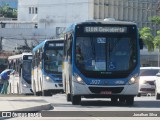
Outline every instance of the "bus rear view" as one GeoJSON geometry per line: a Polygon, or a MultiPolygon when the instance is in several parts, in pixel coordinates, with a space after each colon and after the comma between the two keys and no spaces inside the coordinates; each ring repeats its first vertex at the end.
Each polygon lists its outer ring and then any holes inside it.
{"type": "Polygon", "coordinates": [[[86,22],[80,23],[73,25],[66,30],[65,35],[65,49],[64,54],[65,56],[63,74],[64,85],[64,89],[67,95],[67,100],[72,102],[72,104],[80,104],[81,100],[81,97],[92,98],[111,98],[111,102],[124,102],[129,105],[132,105],[134,102],[134,98],[138,93],[138,89],[139,69],[140,65],[139,58],[139,43],[137,27],[134,23],[113,21],[114,22],[86,22]],[[69,69],[70,71],[66,70],[69,69]]]}

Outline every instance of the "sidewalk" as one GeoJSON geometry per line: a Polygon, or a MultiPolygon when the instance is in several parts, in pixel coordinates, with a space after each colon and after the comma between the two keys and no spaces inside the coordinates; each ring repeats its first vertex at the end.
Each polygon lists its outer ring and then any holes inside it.
{"type": "Polygon", "coordinates": [[[44,98],[33,96],[17,95],[1,95],[0,93],[0,111],[35,111],[48,110],[53,109],[52,105],[44,100],[42,99],[44,98]]]}

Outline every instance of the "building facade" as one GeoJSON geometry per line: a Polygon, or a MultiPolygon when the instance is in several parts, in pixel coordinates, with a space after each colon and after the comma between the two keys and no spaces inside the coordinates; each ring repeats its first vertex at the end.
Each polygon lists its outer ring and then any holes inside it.
{"type": "MultiPolygon", "coordinates": [[[[150,22],[149,18],[153,16],[160,15],[160,0],[18,0],[18,19],[17,23],[6,23],[6,28],[0,28],[0,37],[4,37],[4,35],[8,30],[6,36],[12,36],[16,34],[15,36],[20,36],[18,37],[24,38],[30,41],[34,40],[35,41],[51,38],[59,37],[59,36],[63,31],[66,27],[72,23],[77,22],[88,20],[102,20],[105,18],[114,18],[121,21],[131,21],[137,23],[139,29],[143,27],[147,27],[147,26],[152,28],[154,33],[159,28],[150,22]],[[12,26],[12,29],[7,29],[7,26],[12,26]],[[23,29],[18,27],[23,26],[23,29]],[[30,24],[26,25],[29,21],[30,24]],[[19,25],[23,22],[24,24],[19,25]]],[[[152,65],[156,65],[158,59],[157,56],[158,52],[153,52],[153,54],[149,54],[145,48],[141,53],[141,59],[144,65],[150,64],[150,58],[148,56],[155,59],[152,61],[152,65]]]]}
{"type": "Polygon", "coordinates": [[[18,9],[18,20],[23,21],[37,21],[38,23],[38,28],[54,28],[53,34],[57,35],[56,34],[57,32],[56,30],[61,27],[65,27],[69,24],[80,21],[89,20],[102,20],[106,18],[115,18],[116,20],[127,21],[131,21],[136,22],[139,28],[145,27],[147,26],[153,28],[155,31],[157,28],[156,26],[152,24],[149,18],[153,16],[159,15],[160,10],[159,9],[159,4],[160,6],[159,0],[59,0],[32,0],[32,2],[29,0],[19,0],[18,9]]]}

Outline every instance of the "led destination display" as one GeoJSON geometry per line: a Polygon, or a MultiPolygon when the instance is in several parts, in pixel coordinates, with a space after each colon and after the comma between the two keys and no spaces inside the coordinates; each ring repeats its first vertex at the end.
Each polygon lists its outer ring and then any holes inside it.
{"type": "Polygon", "coordinates": [[[84,27],[84,32],[89,33],[126,33],[127,31],[127,27],[108,27],[104,26],[106,27],[94,26],[86,26],[88,27],[84,27]]]}

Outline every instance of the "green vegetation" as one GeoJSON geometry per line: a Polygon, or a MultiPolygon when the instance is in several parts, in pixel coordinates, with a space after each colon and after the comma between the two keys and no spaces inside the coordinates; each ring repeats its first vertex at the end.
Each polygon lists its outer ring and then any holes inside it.
{"type": "Polygon", "coordinates": [[[4,4],[6,5],[0,6],[0,17],[13,18],[17,18],[17,9],[11,8],[8,4],[4,4]]]}
{"type": "MultiPolygon", "coordinates": [[[[154,51],[154,49],[157,49],[155,48],[159,49],[160,52],[160,30],[157,31],[156,36],[153,36],[152,31],[152,29],[148,27],[145,27],[141,29],[140,32],[140,37],[141,37],[149,52],[154,51]]],[[[154,16],[151,18],[150,19],[155,25],[160,26],[160,16],[154,16]]]]}
{"type": "Polygon", "coordinates": [[[151,21],[156,24],[160,25],[160,16],[152,16],[154,17],[150,18],[151,21]]]}
{"type": "Polygon", "coordinates": [[[154,48],[158,48],[158,49],[160,53],[160,29],[159,31],[158,29],[157,34],[154,39],[154,48]]]}
{"type": "Polygon", "coordinates": [[[154,42],[153,44],[154,39],[153,34],[152,36],[151,29],[149,27],[145,27],[140,30],[140,34],[141,38],[146,46],[149,52],[154,51],[154,42]]]}

